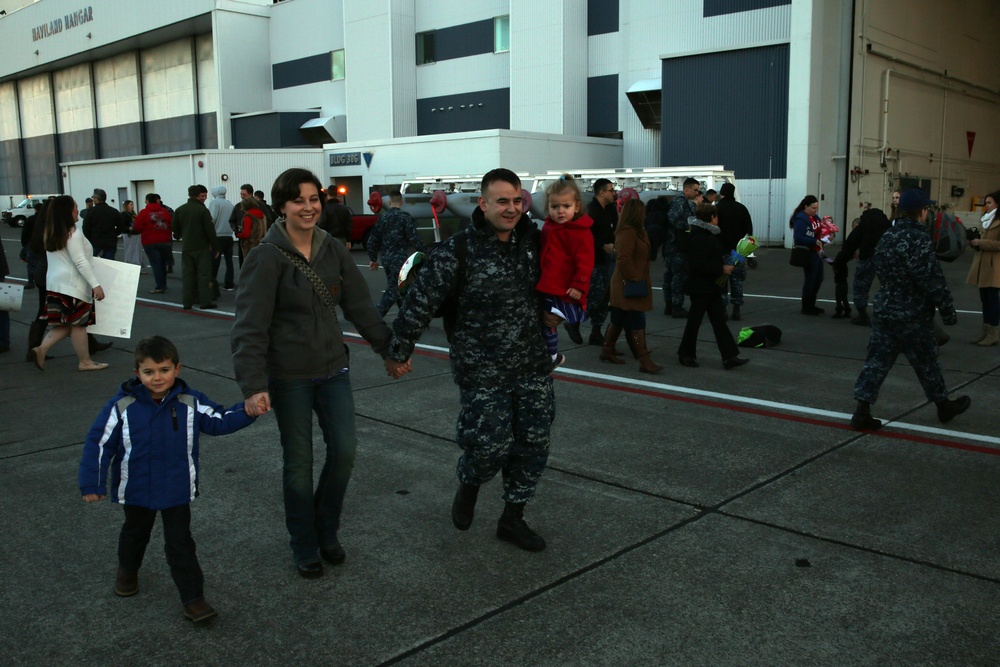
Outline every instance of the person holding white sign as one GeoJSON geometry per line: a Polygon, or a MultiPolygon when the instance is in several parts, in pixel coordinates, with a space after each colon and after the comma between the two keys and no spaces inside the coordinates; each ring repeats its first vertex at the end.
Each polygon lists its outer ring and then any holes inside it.
{"type": "Polygon", "coordinates": [[[46,276],[48,322],[56,326],[49,330],[38,347],[33,348],[35,365],[40,370],[44,370],[46,352],[69,335],[78,358],[78,371],[100,370],[108,367],[108,363],[98,363],[91,360],[89,352],[86,327],[95,323],[94,299],[103,300],[105,295],[92,269],[93,247],[76,225],[79,218],[79,209],[71,196],[62,195],[49,202],[44,223],[44,241],[48,266],[46,276]]]}

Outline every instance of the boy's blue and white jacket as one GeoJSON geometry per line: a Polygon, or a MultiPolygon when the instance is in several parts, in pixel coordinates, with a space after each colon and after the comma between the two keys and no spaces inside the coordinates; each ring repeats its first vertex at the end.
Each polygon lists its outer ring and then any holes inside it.
{"type": "Polygon", "coordinates": [[[111,490],[110,499],[114,502],[160,510],[190,503],[198,493],[199,434],[223,435],[235,432],[253,423],[256,419],[245,414],[243,402],[226,409],[211,401],[203,394],[191,389],[180,378],[158,406],[137,377],[121,384],[118,394],[105,405],[88,433],[79,470],[79,484],[82,494],[107,495],[108,470],[110,465],[111,490]]]}

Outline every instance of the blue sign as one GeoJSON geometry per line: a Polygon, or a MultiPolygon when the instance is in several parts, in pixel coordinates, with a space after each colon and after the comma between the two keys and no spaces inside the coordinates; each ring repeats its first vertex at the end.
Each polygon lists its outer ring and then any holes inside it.
{"type": "Polygon", "coordinates": [[[330,153],[330,167],[339,167],[360,165],[361,161],[361,152],[352,152],[350,153],[330,153]]]}

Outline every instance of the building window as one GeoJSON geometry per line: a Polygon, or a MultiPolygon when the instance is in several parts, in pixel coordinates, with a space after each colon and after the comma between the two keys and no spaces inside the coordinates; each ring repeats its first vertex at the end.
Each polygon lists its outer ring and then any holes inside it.
{"type": "Polygon", "coordinates": [[[510,20],[509,15],[494,17],[494,53],[506,52],[510,50],[510,20]]]}
{"type": "Polygon", "coordinates": [[[428,32],[420,33],[416,33],[416,65],[435,63],[435,34],[433,30],[428,32]]]}
{"type": "Polygon", "coordinates": [[[341,49],[333,51],[331,55],[332,73],[332,80],[336,81],[345,79],[346,74],[345,63],[345,51],[341,49]]]}

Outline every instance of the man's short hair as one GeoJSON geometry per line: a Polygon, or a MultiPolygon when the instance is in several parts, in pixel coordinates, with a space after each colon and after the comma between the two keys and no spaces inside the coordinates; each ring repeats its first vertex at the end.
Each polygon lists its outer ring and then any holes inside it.
{"type": "Polygon", "coordinates": [[[398,190],[394,190],[389,195],[391,205],[398,207],[403,205],[403,197],[402,193],[398,190]]]}
{"type": "Polygon", "coordinates": [[[485,198],[486,191],[493,183],[498,181],[507,183],[519,189],[521,188],[521,182],[518,176],[510,170],[505,168],[496,168],[486,173],[481,181],[480,194],[485,198]]]}
{"type": "Polygon", "coordinates": [[[201,191],[198,184],[189,186],[188,191],[188,197],[192,199],[197,198],[201,191]]]}
{"type": "Polygon", "coordinates": [[[254,189],[252,185],[248,184],[244,184],[240,186],[240,190],[243,191],[247,192],[250,196],[254,196],[254,189]]]}
{"type": "Polygon", "coordinates": [[[593,190],[595,194],[599,193],[607,188],[607,186],[612,185],[612,182],[608,179],[604,178],[600,178],[595,181],[593,185],[593,190]]]}
{"type": "Polygon", "coordinates": [[[93,203],[93,199],[91,197],[87,197],[85,200],[85,203],[93,203]]]}
{"type": "Polygon", "coordinates": [[[685,179],[683,183],[683,188],[687,188],[694,185],[697,189],[700,189],[700,182],[696,179],[690,177],[685,179]]]}
{"type": "Polygon", "coordinates": [[[138,370],[140,363],[147,359],[157,363],[169,360],[175,365],[179,364],[179,354],[175,345],[163,336],[155,335],[143,339],[138,343],[134,353],[135,368],[138,370]]]}
{"type": "Polygon", "coordinates": [[[93,198],[98,201],[103,203],[107,201],[107,195],[104,190],[99,188],[95,188],[93,192],[93,198]]]}
{"type": "Polygon", "coordinates": [[[160,199],[159,195],[155,193],[148,193],[145,197],[145,202],[149,204],[154,203],[158,203],[160,199]]]}
{"type": "Polygon", "coordinates": [[[253,192],[253,196],[257,199],[261,201],[265,200],[264,199],[264,192],[260,190],[256,190],[253,192]]]}

